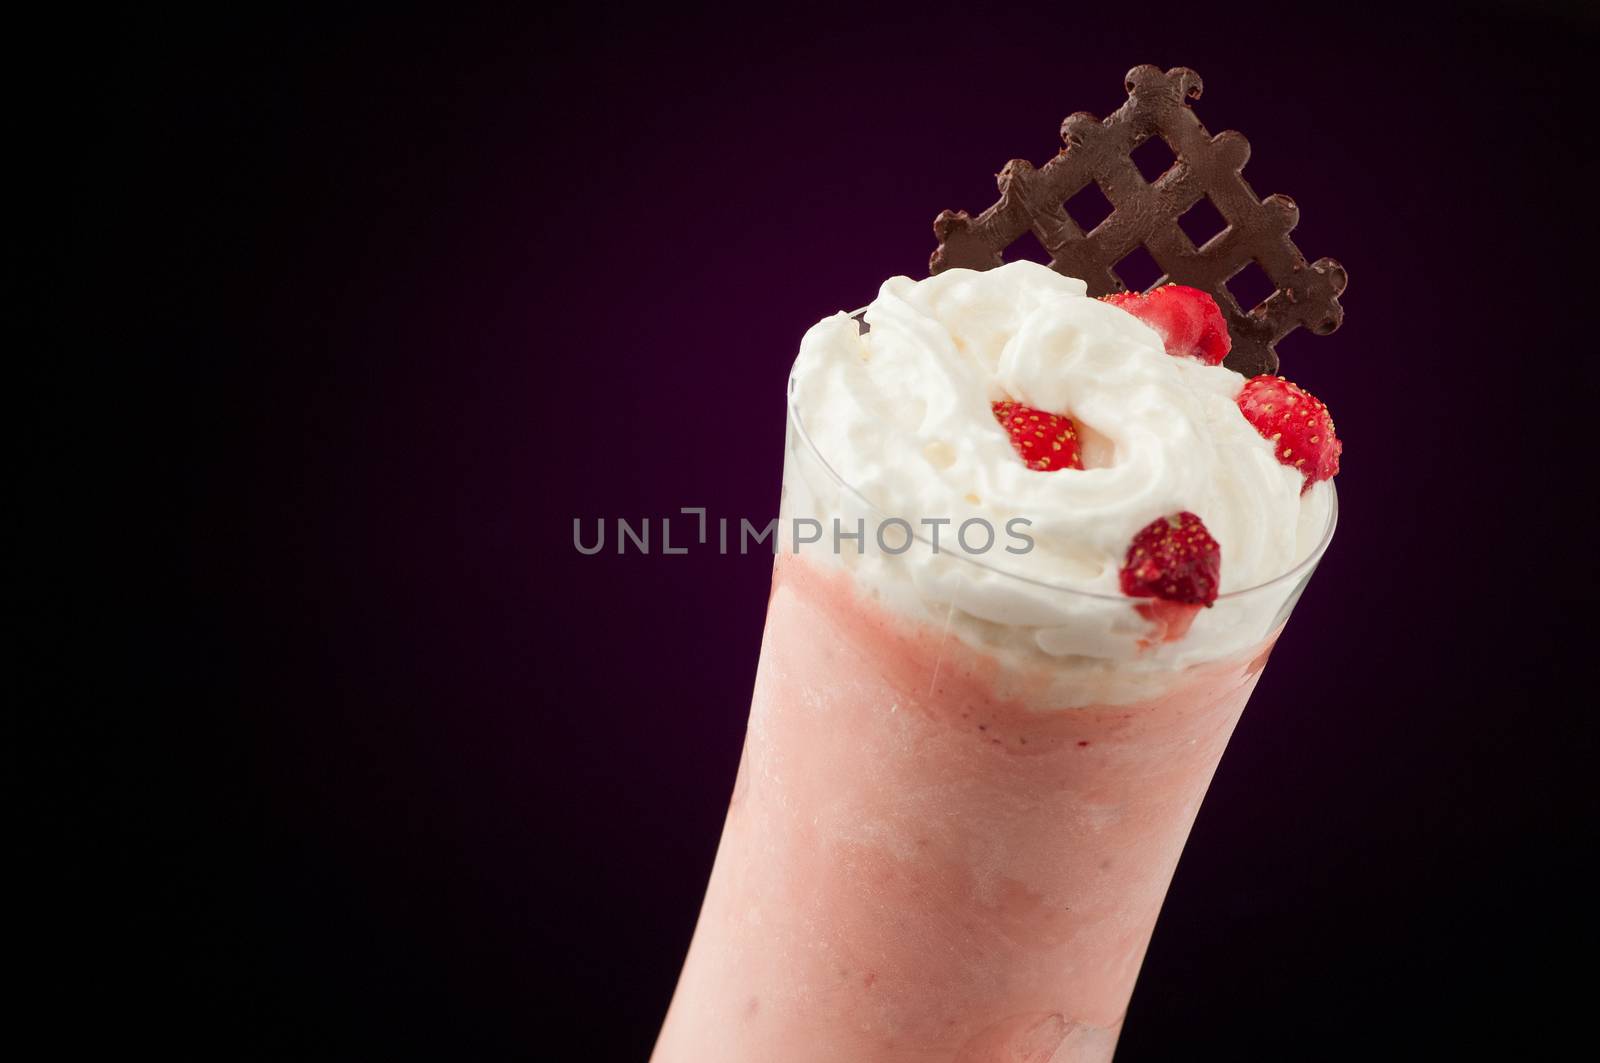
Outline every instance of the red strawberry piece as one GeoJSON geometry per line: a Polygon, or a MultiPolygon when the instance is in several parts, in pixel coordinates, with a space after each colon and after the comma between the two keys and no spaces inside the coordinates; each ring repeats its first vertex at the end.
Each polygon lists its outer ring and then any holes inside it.
{"type": "Polygon", "coordinates": [[[1328,479],[1338,473],[1342,444],[1336,435],[1333,422],[1325,404],[1282,376],[1256,376],[1246,382],[1237,399],[1241,412],[1262,436],[1273,443],[1278,460],[1283,464],[1300,470],[1304,476],[1303,492],[1315,482],[1328,479]]]}
{"type": "Polygon", "coordinates": [[[1041,471],[1056,471],[1062,469],[1083,469],[1081,447],[1075,423],[1067,416],[1047,413],[1012,401],[993,402],[992,408],[997,421],[1006,429],[1015,450],[1029,468],[1041,471]]]}
{"type": "Polygon", "coordinates": [[[1165,602],[1210,606],[1217,597],[1220,572],[1220,547],[1197,515],[1186,511],[1171,517],[1159,518],[1142,529],[1133,539],[1120,574],[1121,589],[1129,596],[1158,599],[1165,602]]]}
{"type": "Polygon", "coordinates": [[[1137,612],[1145,619],[1152,622],[1155,629],[1151,636],[1140,641],[1145,647],[1161,642],[1176,642],[1186,635],[1194,620],[1204,606],[1196,603],[1185,603],[1154,599],[1135,606],[1137,612]]]}
{"type": "Polygon", "coordinates": [[[1104,301],[1128,311],[1162,336],[1166,352],[1171,356],[1195,358],[1208,365],[1220,365],[1232,346],[1224,316],[1212,296],[1196,288],[1168,284],[1144,294],[1126,292],[1102,296],[1104,301]]]}

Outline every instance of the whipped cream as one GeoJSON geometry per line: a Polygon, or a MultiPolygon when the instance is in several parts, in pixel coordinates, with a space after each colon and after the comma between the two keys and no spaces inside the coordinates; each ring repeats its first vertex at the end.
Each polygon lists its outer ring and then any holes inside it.
{"type": "Polygon", "coordinates": [[[933,613],[970,639],[1045,653],[1168,668],[1248,649],[1279,624],[1303,579],[1250,591],[1289,572],[1324,544],[1335,506],[1332,487],[1322,482],[1303,494],[1301,473],[1276,461],[1272,445],[1247,422],[1234,402],[1246,379],[1227,369],[1165,354],[1161,336],[1129,313],[1086,295],[1085,284],[1023,260],[987,271],[953,270],[922,280],[890,278],[866,311],[867,332],[843,312],[818,323],[805,334],[791,380],[791,406],[816,452],[859,497],[791,454],[785,512],[822,519],[896,516],[922,530],[924,520],[949,519],[937,556],[925,546],[888,557],[869,540],[860,554],[849,546],[831,557],[860,568],[876,592],[933,613]],[[1187,510],[1198,514],[1221,547],[1220,598],[1178,642],[1149,645],[1152,626],[1119,591],[1119,572],[1134,535],[1155,519],[1187,510]],[[1082,439],[1085,469],[1043,473],[1025,467],[991,409],[1001,399],[1073,417],[1082,439]],[[952,531],[969,518],[980,518],[1001,533],[999,544],[968,561],[952,531]],[[1034,546],[1024,554],[1006,553],[1004,528],[1023,517],[1034,546]]]}

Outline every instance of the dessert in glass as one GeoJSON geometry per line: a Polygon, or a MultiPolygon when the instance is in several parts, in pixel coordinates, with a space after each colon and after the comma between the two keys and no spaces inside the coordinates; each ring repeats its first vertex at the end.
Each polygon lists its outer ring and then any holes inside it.
{"type": "Polygon", "coordinates": [[[1322,403],[1276,375],[1249,379],[1221,366],[1228,333],[1209,295],[1172,285],[1144,296],[1088,297],[1082,282],[1025,261],[983,272],[953,269],[924,280],[890,279],[860,321],[840,313],[807,333],[790,381],[779,547],[744,751],[699,923],[652,1059],[659,1063],[1102,1061],[1110,1058],[1160,906],[1197,811],[1241,711],[1335,527],[1338,441],[1322,403]]]}

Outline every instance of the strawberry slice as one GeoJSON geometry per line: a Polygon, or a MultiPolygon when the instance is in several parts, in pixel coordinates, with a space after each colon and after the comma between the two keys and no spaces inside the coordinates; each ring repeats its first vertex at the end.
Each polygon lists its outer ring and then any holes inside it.
{"type": "Polygon", "coordinates": [[[992,403],[994,416],[1007,432],[1015,450],[1029,468],[1041,471],[1057,471],[1063,469],[1083,469],[1081,447],[1075,424],[1070,417],[1048,413],[1011,401],[992,403]]]}
{"type": "Polygon", "coordinates": [[[1143,294],[1130,292],[1116,293],[1102,297],[1103,301],[1119,307],[1134,315],[1162,336],[1166,352],[1171,356],[1195,358],[1207,365],[1220,365],[1232,346],[1224,316],[1212,296],[1196,288],[1169,284],[1143,294]]]}
{"type": "Polygon", "coordinates": [[[1220,547],[1197,515],[1186,511],[1151,522],[1134,537],[1120,573],[1121,590],[1131,597],[1154,598],[1166,602],[1209,607],[1217,597],[1220,572],[1220,547]]]}
{"type": "Polygon", "coordinates": [[[1161,642],[1176,642],[1185,636],[1204,605],[1153,599],[1135,606],[1136,611],[1145,619],[1153,624],[1153,631],[1149,636],[1140,640],[1141,647],[1146,647],[1161,642]]]}
{"type": "Polygon", "coordinates": [[[1263,437],[1272,442],[1279,462],[1301,471],[1304,476],[1302,491],[1309,490],[1313,483],[1331,478],[1338,473],[1342,443],[1336,436],[1333,422],[1325,404],[1284,377],[1264,375],[1255,377],[1246,382],[1237,399],[1241,412],[1263,437]]]}

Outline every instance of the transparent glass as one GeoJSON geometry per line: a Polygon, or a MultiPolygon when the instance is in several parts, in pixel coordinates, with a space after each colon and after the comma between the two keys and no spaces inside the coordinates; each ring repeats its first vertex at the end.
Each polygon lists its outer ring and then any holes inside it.
{"type": "Polygon", "coordinates": [[[1269,583],[1221,596],[1181,638],[1165,643],[1133,600],[1029,580],[1008,570],[1003,549],[974,556],[890,529],[880,541],[873,529],[890,518],[845,482],[812,443],[791,401],[778,553],[743,756],[697,929],[653,1056],[654,1063],[954,1063],[1110,1060],[1159,909],[1211,777],[1283,625],[1332,536],[1337,504],[1306,561],[1269,583]],[[1056,620],[1054,652],[1041,652],[1045,638],[982,617],[1007,596],[1056,620]],[[846,533],[865,523],[862,541],[831,542],[835,517],[846,533]]]}

